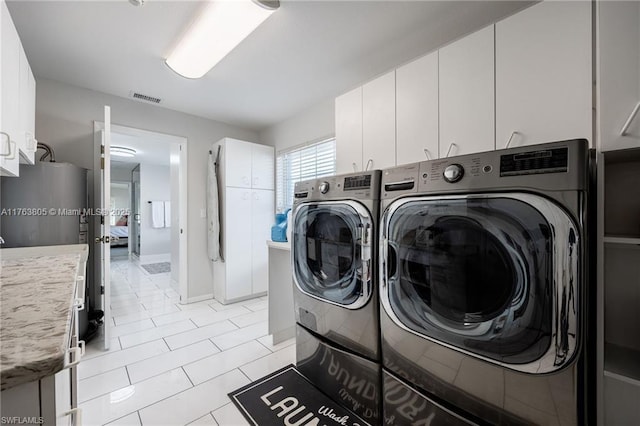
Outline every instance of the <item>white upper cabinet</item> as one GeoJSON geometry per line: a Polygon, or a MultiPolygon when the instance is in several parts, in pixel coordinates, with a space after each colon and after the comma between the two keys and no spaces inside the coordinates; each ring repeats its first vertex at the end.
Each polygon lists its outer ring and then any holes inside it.
{"type": "Polygon", "coordinates": [[[567,1],[549,2],[545,1],[497,23],[495,27],[496,83],[496,149],[504,149],[511,138],[510,147],[542,143],[568,139],[584,138],[592,142],[592,58],[591,3],[584,1],[567,1]]]}
{"type": "Polygon", "coordinates": [[[257,144],[252,144],[251,158],[252,166],[251,174],[252,172],[251,184],[252,188],[274,190],[274,166],[275,162],[274,155],[274,148],[270,146],[257,144]]]}
{"type": "Polygon", "coordinates": [[[1,23],[1,35],[0,39],[1,47],[0,75],[1,81],[1,111],[0,132],[3,132],[0,139],[0,176],[19,176],[19,152],[18,137],[20,125],[19,118],[19,95],[20,57],[21,46],[19,38],[5,2],[1,1],[0,7],[1,23]]]}
{"type": "Polygon", "coordinates": [[[438,138],[438,51],[432,53],[401,67],[396,70],[396,163],[400,165],[439,157],[438,138]]]}
{"type": "Polygon", "coordinates": [[[242,188],[251,188],[252,182],[252,143],[226,138],[224,148],[226,151],[226,186],[242,188]]]}
{"type": "Polygon", "coordinates": [[[468,154],[476,152],[489,151],[495,149],[495,123],[494,58],[494,26],[490,26],[442,48],[439,52],[439,116],[440,130],[439,149],[440,157],[468,154]]]}
{"type": "Polygon", "coordinates": [[[20,50],[19,101],[19,129],[17,137],[20,154],[20,161],[29,164],[34,164],[36,147],[35,130],[35,81],[24,50],[20,46],[20,50]]]}
{"type": "Polygon", "coordinates": [[[599,120],[599,147],[603,151],[631,148],[640,148],[640,68],[640,3],[634,1],[628,2],[597,2],[597,14],[598,38],[597,42],[599,75],[598,83],[599,91],[599,100],[597,108],[599,120]]]}
{"type": "Polygon", "coordinates": [[[362,155],[363,167],[370,170],[392,167],[396,165],[396,140],[395,71],[392,71],[362,86],[362,155]]]}
{"type": "Polygon", "coordinates": [[[339,174],[363,170],[363,109],[362,87],[359,87],[336,98],[335,103],[335,126],[336,148],[336,173],[339,174]]]}

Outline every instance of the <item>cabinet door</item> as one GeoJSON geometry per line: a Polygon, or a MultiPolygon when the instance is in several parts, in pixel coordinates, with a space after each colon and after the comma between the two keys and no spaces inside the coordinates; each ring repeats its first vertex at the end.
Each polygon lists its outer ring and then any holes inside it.
{"type": "Polygon", "coordinates": [[[640,112],[631,121],[625,135],[621,135],[621,131],[634,110],[640,103],[640,2],[620,2],[597,2],[598,24],[599,78],[598,82],[599,94],[598,116],[599,120],[599,144],[602,151],[640,147],[640,112]]]}
{"type": "Polygon", "coordinates": [[[3,136],[0,143],[0,175],[5,176],[17,176],[19,172],[18,134],[19,130],[19,75],[20,53],[20,43],[18,35],[5,2],[3,0],[0,5],[1,33],[0,41],[1,45],[1,58],[0,62],[1,70],[1,99],[2,105],[1,112],[0,131],[9,135],[9,139],[3,136]]]}
{"type": "Polygon", "coordinates": [[[274,166],[275,162],[274,155],[274,147],[257,144],[252,144],[252,188],[274,190],[274,166]]]}
{"type": "Polygon", "coordinates": [[[438,52],[434,52],[399,68],[396,71],[396,161],[398,165],[419,161],[438,158],[438,52]]]}
{"type": "Polygon", "coordinates": [[[336,147],[336,173],[338,174],[354,172],[354,169],[360,172],[363,168],[362,158],[363,150],[363,137],[362,128],[363,124],[362,107],[362,86],[336,98],[335,105],[335,125],[336,147]]]}
{"type": "Polygon", "coordinates": [[[18,143],[20,155],[20,162],[30,164],[34,164],[35,150],[35,140],[31,129],[30,129],[33,118],[30,116],[35,114],[35,100],[30,98],[36,94],[31,89],[32,77],[31,70],[25,53],[21,45],[20,48],[19,73],[19,118],[18,143]]]}
{"type": "Polygon", "coordinates": [[[267,242],[270,238],[270,231],[271,227],[274,223],[274,192],[271,190],[254,190],[252,192],[251,225],[252,235],[252,294],[267,292],[268,286],[268,278],[269,274],[268,265],[268,251],[267,242]]]}
{"type": "Polygon", "coordinates": [[[496,24],[496,149],[505,148],[509,140],[511,147],[578,138],[585,138],[592,142],[592,64],[591,3],[579,1],[539,3],[496,24]]]}
{"type": "Polygon", "coordinates": [[[362,89],[363,135],[363,168],[380,169],[396,166],[396,120],[395,97],[395,70],[382,76],[364,85],[362,89]]]}
{"type": "Polygon", "coordinates": [[[495,148],[494,77],[494,27],[490,26],[440,49],[439,54],[439,106],[440,132],[439,147],[440,157],[459,155],[492,150],[495,148]]]}
{"type": "Polygon", "coordinates": [[[230,187],[247,188],[251,188],[252,150],[252,143],[227,138],[225,141],[225,171],[226,175],[225,185],[230,187]]]}
{"type": "Polygon", "coordinates": [[[225,223],[225,247],[224,260],[226,264],[226,300],[250,296],[252,291],[252,268],[251,263],[252,239],[251,222],[252,224],[251,205],[251,189],[226,187],[225,223]]]}

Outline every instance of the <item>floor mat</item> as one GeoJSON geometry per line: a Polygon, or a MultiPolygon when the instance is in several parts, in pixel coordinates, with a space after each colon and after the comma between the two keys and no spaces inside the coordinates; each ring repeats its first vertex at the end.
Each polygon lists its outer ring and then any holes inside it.
{"type": "Polygon", "coordinates": [[[153,274],[166,273],[171,271],[171,266],[170,262],[160,262],[162,263],[157,263],[141,265],[141,267],[145,269],[148,273],[153,274]]]}
{"type": "Polygon", "coordinates": [[[284,424],[319,424],[356,425],[369,425],[364,420],[332,400],[316,388],[299,373],[293,365],[288,366],[228,394],[230,398],[250,424],[258,426],[284,424]]]}

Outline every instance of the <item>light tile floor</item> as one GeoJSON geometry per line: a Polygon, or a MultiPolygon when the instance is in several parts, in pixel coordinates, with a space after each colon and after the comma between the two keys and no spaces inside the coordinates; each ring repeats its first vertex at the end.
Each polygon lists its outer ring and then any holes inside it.
{"type": "Polygon", "coordinates": [[[109,351],[102,350],[102,341],[97,339],[89,343],[85,356],[79,366],[79,399],[84,425],[218,425],[231,426],[248,424],[227,397],[227,393],[236,389],[295,361],[295,340],[291,339],[274,346],[267,332],[267,300],[263,297],[225,306],[213,300],[186,305],[178,304],[178,293],[172,288],[169,274],[150,275],[135,261],[117,260],[112,262],[111,275],[112,296],[111,306],[113,314],[109,351]]]}

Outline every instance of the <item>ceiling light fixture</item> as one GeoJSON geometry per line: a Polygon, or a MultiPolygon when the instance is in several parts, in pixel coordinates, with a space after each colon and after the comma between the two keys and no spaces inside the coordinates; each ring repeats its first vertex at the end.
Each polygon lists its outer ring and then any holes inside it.
{"type": "Polygon", "coordinates": [[[194,22],[166,60],[166,64],[177,73],[184,77],[196,79],[203,76],[269,17],[279,6],[279,1],[259,0],[217,0],[209,3],[198,18],[194,22]]]}
{"type": "Polygon", "coordinates": [[[136,155],[137,151],[134,149],[125,147],[117,146],[111,146],[110,151],[111,155],[115,156],[124,157],[133,157],[136,155]]]}

